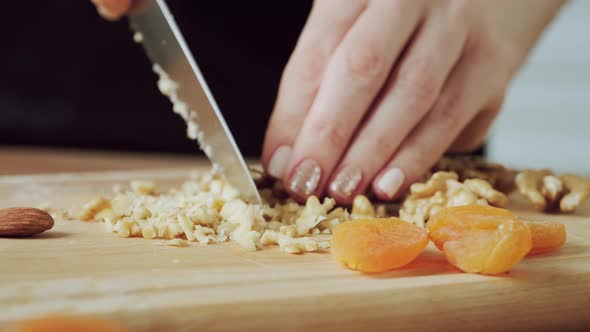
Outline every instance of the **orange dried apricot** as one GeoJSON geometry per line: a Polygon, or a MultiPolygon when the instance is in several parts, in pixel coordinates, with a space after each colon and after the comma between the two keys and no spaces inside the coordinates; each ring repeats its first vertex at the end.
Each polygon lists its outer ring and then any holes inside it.
{"type": "Polygon", "coordinates": [[[334,227],[331,243],[331,251],[334,258],[348,268],[368,273],[381,272],[401,267],[413,261],[424,249],[428,243],[428,235],[425,229],[397,218],[381,218],[379,219],[368,219],[347,221],[334,227]]]}
{"type": "Polygon", "coordinates": [[[545,253],[559,249],[566,241],[566,232],[564,224],[557,222],[542,222],[526,221],[527,224],[531,232],[532,240],[532,248],[528,255],[545,253]]]}
{"type": "Polygon", "coordinates": [[[523,259],[531,249],[532,245],[531,233],[527,224],[519,219],[508,210],[488,206],[468,205],[443,209],[429,219],[427,226],[430,239],[436,244],[439,249],[443,250],[449,262],[461,270],[470,273],[495,274],[506,272],[523,259]]]}
{"type": "Polygon", "coordinates": [[[49,316],[24,321],[16,325],[9,331],[14,332],[81,332],[125,332],[124,329],[116,325],[103,320],[77,317],[69,317],[58,315],[51,315],[49,316]]]}

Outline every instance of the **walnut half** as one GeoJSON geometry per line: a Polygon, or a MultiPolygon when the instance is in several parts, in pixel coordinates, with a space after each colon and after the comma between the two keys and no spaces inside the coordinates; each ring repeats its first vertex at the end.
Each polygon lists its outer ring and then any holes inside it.
{"type": "Polygon", "coordinates": [[[582,204],[590,198],[590,180],[573,174],[564,174],[556,176],[549,170],[544,169],[542,170],[526,170],[519,173],[516,177],[515,182],[519,192],[529,200],[538,211],[557,211],[565,213],[569,213],[573,212],[582,204]]]}

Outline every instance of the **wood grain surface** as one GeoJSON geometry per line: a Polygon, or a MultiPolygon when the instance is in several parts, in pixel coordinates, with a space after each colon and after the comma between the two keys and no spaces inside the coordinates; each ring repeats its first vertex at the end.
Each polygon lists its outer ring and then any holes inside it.
{"type": "Polygon", "coordinates": [[[202,156],[197,154],[198,150],[195,146],[195,156],[174,154],[138,153],[107,151],[28,147],[0,146],[0,175],[35,174],[100,171],[109,171],[159,169],[173,167],[191,167],[195,165],[207,165],[208,163],[202,156]]]}
{"type": "MultiPolygon", "coordinates": [[[[590,208],[586,207],[574,215],[564,216],[539,214],[531,211],[520,201],[512,208],[524,218],[532,220],[559,220],[567,225],[568,241],[560,252],[528,258],[507,275],[485,276],[460,273],[447,263],[441,253],[431,246],[413,263],[402,269],[382,274],[365,275],[344,269],[334,262],[328,253],[290,255],[273,248],[250,253],[231,243],[220,245],[195,245],[185,248],[155,247],[152,240],[119,238],[105,230],[100,223],[58,220],[54,229],[32,239],[0,239],[0,329],[15,321],[55,312],[103,317],[121,322],[133,331],[359,331],[363,329],[374,331],[503,331],[588,330],[590,324],[590,208]]],[[[101,173],[87,173],[0,177],[0,207],[31,206],[48,201],[55,207],[75,207],[90,198],[109,192],[113,184],[123,184],[132,179],[158,179],[164,187],[180,183],[190,172],[185,169],[101,173]]]]}

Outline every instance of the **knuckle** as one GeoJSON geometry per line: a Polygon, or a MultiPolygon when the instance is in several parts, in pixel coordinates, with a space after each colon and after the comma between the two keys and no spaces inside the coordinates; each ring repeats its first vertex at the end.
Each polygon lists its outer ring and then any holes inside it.
{"type": "Polygon", "coordinates": [[[322,121],[314,126],[312,129],[312,133],[317,133],[318,141],[319,144],[327,143],[329,148],[333,148],[340,149],[347,145],[349,138],[342,126],[339,126],[335,123],[329,123],[322,121]]]}
{"type": "Polygon", "coordinates": [[[437,123],[446,124],[451,126],[459,122],[461,115],[461,106],[462,100],[464,96],[461,89],[454,89],[440,97],[432,111],[432,121],[437,123]]]}
{"type": "Polygon", "coordinates": [[[345,55],[345,68],[348,75],[353,79],[367,82],[371,82],[380,76],[385,70],[385,57],[379,49],[369,43],[361,43],[358,48],[348,51],[345,55]]]}
{"type": "Polygon", "coordinates": [[[382,154],[383,153],[389,153],[394,151],[395,150],[397,146],[397,142],[393,140],[390,136],[386,135],[382,135],[375,137],[373,140],[374,144],[373,144],[375,151],[382,154]]]}
{"type": "Polygon", "coordinates": [[[302,43],[298,51],[294,53],[293,57],[289,63],[287,71],[289,75],[298,77],[300,82],[307,84],[318,85],[322,76],[328,60],[328,54],[327,52],[318,39],[302,43]]]}
{"type": "MultiPolygon", "coordinates": [[[[284,134],[289,133],[296,130],[296,128],[300,127],[304,119],[304,113],[300,112],[289,109],[284,109],[276,118],[280,123],[280,129],[284,134]]],[[[275,124],[277,121],[270,122],[275,124]]]]}
{"type": "Polygon", "coordinates": [[[425,61],[416,61],[417,63],[413,64],[410,68],[404,67],[400,72],[397,78],[396,84],[398,88],[406,90],[405,94],[410,96],[419,101],[433,101],[439,90],[439,81],[429,63],[425,61]]]}
{"type": "Polygon", "coordinates": [[[419,141],[414,141],[413,144],[404,147],[401,153],[405,154],[405,158],[406,164],[413,166],[411,170],[409,175],[419,176],[423,169],[428,169],[430,165],[436,157],[433,154],[430,147],[425,145],[426,143],[419,141]]]}
{"type": "Polygon", "coordinates": [[[476,65],[483,66],[494,69],[489,72],[489,79],[485,81],[493,87],[507,85],[511,78],[520,66],[520,61],[521,45],[511,44],[501,40],[497,37],[493,36],[491,32],[486,30],[479,33],[480,37],[477,41],[472,41],[468,48],[469,60],[476,65]]]}

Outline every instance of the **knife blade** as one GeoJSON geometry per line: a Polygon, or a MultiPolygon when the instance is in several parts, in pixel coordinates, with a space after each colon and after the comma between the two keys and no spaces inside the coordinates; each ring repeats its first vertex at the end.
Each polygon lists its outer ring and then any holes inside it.
{"type": "Polygon", "coordinates": [[[198,140],[200,146],[215,167],[219,169],[229,183],[239,191],[243,200],[253,203],[260,203],[261,199],[247,166],[208,86],[173,16],[164,0],[151,0],[142,3],[141,7],[130,15],[130,26],[135,33],[134,39],[142,44],[148,56],[152,61],[154,70],[160,77],[158,85],[162,93],[168,96],[172,101],[174,111],[183,117],[187,123],[187,132],[189,137],[198,140]]]}

